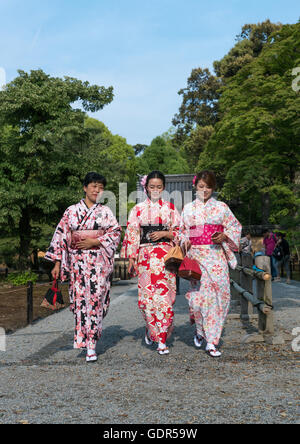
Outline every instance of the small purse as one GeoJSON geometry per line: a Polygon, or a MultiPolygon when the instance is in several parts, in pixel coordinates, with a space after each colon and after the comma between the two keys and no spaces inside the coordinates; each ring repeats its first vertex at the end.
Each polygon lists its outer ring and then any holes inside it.
{"type": "Polygon", "coordinates": [[[178,271],[178,275],[182,278],[188,280],[201,280],[201,277],[202,273],[198,263],[196,260],[185,257],[182,262],[180,266],[178,271]]]}
{"type": "Polygon", "coordinates": [[[49,288],[41,304],[42,307],[47,308],[53,310],[58,310],[64,307],[65,307],[61,291],[58,288],[58,284],[56,279],[54,279],[53,283],[51,288],[49,288]]]}
{"type": "Polygon", "coordinates": [[[184,256],[182,250],[180,246],[176,245],[175,247],[171,248],[164,258],[165,265],[166,269],[174,273],[177,273],[179,268],[181,264],[184,259],[184,256]]]}

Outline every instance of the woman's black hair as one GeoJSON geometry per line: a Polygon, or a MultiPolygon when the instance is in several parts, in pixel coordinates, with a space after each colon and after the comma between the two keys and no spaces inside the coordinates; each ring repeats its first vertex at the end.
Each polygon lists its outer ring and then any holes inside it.
{"type": "Polygon", "coordinates": [[[150,180],[153,179],[161,179],[163,183],[165,189],[166,179],[163,173],[157,170],[155,170],[150,173],[149,173],[147,177],[145,186],[147,187],[150,180]]]}
{"type": "Polygon", "coordinates": [[[104,187],[106,187],[107,182],[105,177],[95,172],[89,172],[85,177],[83,182],[83,186],[87,187],[90,183],[99,183],[103,184],[104,187]]]}

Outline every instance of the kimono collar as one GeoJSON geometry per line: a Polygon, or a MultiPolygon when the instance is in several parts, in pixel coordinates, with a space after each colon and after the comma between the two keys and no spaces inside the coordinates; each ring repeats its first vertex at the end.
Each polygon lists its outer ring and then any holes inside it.
{"type": "Polygon", "coordinates": [[[202,204],[205,208],[209,206],[215,202],[215,199],[212,197],[210,197],[206,203],[202,202],[204,201],[202,200],[197,197],[196,198],[194,202],[194,205],[197,205],[202,204]]]}
{"type": "Polygon", "coordinates": [[[153,206],[157,206],[157,204],[160,206],[164,205],[163,204],[163,199],[160,198],[160,199],[154,202],[153,202],[148,196],[146,201],[149,205],[153,206]]]}
{"type": "Polygon", "coordinates": [[[97,203],[96,203],[89,208],[86,203],[84,198],[80,202],[80,204],[82,204],[88,212],[89,211],[94,209],[101,204],[97,203]]]}

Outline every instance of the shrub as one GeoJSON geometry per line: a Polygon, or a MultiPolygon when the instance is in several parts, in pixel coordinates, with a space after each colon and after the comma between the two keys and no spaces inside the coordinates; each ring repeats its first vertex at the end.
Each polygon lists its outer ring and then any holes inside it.
{"type": "Polygon", "coordinates": [[[29,281],[33,281],[31,282],[36,283],[38,278],[38,276],[36,273],[30,272],[24,272],[22,273],[17,273],[11,274],[7,277],[7,281],[13,285],[16,286],[21,286],[26,285],[29,281]]]}

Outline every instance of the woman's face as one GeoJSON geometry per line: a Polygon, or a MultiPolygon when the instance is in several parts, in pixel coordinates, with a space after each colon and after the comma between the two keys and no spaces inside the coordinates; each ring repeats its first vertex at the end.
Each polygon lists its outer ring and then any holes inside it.
{"type": "Polygon", "coordinates": [[[197,195],[200,200],[206,201],[212,196],[213,190],[214,189],[210,188],[202,179],[200,180],[199,180],[196,187],[196,191],[197,195]]]}
{"type": "Polygon", "coordinates": [[[157,200],[161,197],[162,192],[164,191],[164,187],[163,182],[162,180],[158,178],[154,178],[149,180],[147,188],[148,195],[150,199],[157,200]]]}
{"type": "Polygon", "coordinates": [[[86,187],[84,187],[84,190],[86,194],[86,196],[89,200],[90,202],[95,203],[96,203],[98,198],[98,201],[100,197],[104,190],[104,185],[101,183],[92,182],[86,187]]]}

